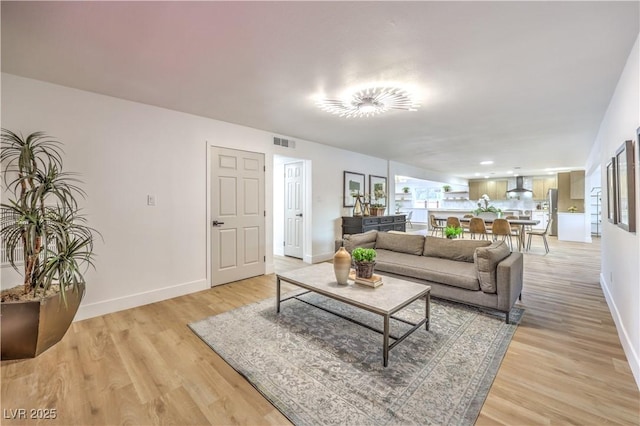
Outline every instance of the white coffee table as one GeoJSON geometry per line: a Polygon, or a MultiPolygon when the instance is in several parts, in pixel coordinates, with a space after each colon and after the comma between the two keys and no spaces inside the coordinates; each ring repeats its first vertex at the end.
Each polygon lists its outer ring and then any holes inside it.
{"type": "Polygon", "coordinates": [[[375,331],[383,335],[383,366],[388,366],[389,351],[424,324],[429,331],[430,319],[430,293],[431,287],[388,276],[383,276],[383,285],[373,288],[351,282],[347,285],[339,285],[335,278],[332,263],[321,263],[277,275],[276,311],[280,313],[280,304],[285,301],[294,298],[375,331]],[[373,313],[382,316],[384,324],[382,331],[343,315],[299,298],[305,292],[281,299],[281,280],[330,298],[373,313]],[[420,298],[425,298],[426,305],[425,318],[416,323],[410,322],[392,315],[420,298]],[[390,336],[389,323],[391,318],[408,324],[412,326],[407,332],[400,336],[390,336]],[[395,340],[390,344],[389,339],[395,340]]]}

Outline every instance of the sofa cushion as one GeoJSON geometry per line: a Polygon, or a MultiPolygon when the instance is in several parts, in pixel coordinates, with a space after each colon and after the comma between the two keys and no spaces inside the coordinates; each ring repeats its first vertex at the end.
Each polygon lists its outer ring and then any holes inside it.
{"type": "Polygon", "coordinates": [[[348,252],[351,252],[355,248],[359,247],[366,248],[374,248],[378,232],[377,230],[371,230],[364,233],[354,234],[345,234],[343,237],[343,245],[348,252]]]}
{"type": "Polygon", "coordinates": [[[486,240],[472,240],[450,239],[426,236],[424,243],[423,254],[425,256],[474,263],[474,255],[476,248],[488,246],[492,243],[486,240]]]}
{"type": "Polygon", "coordinates": [[[484,293],[496,293],[497,285],[497,275],[496,271],[498,263],[510,255],[511,253],[507,244],[503,241],[497,241],[486,247],[480,247],[475,250],[474,261],[476,265],[480,287],[484,293]]]}
{"type": "Polygon", "coordinates": [[[476,266],[472,263],[467,263],[445,259],[411,255],[383,249],[377,249],[376,265],[375,269],[378,271],[392,273],[471,290],[480,291],[480,286],[476,266]]]}
{"type": "Polygon", "coordinates": [[[375,247],[377,249],[383,249],[401,253],[405,253],[415,255],[421,255],[423,250],[425,236],[419,235],[403,234],[391,234],[387,232],[380,232],[377,236],[375,247]]]}

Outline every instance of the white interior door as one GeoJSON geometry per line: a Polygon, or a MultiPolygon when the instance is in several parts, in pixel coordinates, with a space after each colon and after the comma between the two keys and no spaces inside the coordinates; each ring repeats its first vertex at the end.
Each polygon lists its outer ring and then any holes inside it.
{"type": "Polygon", "coordinates": [[[285,200],[285,238],[284,255],[303,259],[303,240],[304,220],[303,205],[304,195],[303,191],[304,185],[304,164],[302,161],[293,163],[285,164],[285,192],[284,196],[285,200]]]}
{"type": "Polygon", "coordinates": [[[211,276],[212,286],[265,274],[265,204],[264,187],[265,171],[263,154],[216,147],[211,147],[211,154],[211,232],[211,276]]]}

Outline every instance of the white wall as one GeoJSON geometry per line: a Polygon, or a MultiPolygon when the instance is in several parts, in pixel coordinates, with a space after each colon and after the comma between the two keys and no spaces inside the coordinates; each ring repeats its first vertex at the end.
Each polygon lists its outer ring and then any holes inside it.
{"type": "MultiPolygon", "coordinates": [[[[25,134],[43,130],[65,143],[65,169],[81,174],[88,197],[83,206],[91,224],[104,235],[104,243],[98,242],[96,249],[96,270],[87,273],[88,291],[76,319],[87,318],[208,288],[206,265],[206,236],[209,231],[206,215],[207,144],[264,153],[268,167],[266,177],[266,206],[268,215],[273,211],[273,174],[274,154],[307,159],[311,187],[308,193],[311,205],[308,246],[305,250],[306,261],[314,262],[330,258],[334,251],[334,240],[341,235],[340,217],[351,212],[342,207],[343,170],[387,176],[388,161],[298,139],[294,150],[273,146],[273,133],[268,132],[11,75],[2,73],[2,127],[25,134]],[[152,207],[145,205],[149,194],[156,195],[157,205],[152,207]]],[[[273,218],[268,217],[266,234],[267,272],[273,271],[273,218]]],[[[2,267],[2,288],[15,286],[15,276],[2,267]]]]}
{"type": "MultiPolygon", "coordinates": [[[[606,208],[603,209],[602,230],[602,260],[600,281],[618,331],[622,344],[638,385],[640,387],[640,242],[637,233],[629,233],[606,220],[606,208]]],[[[636,162],[638,158],[638,143],[635,130],[640,126],[640,70],[639,39],[635,43],[599,130],[587,169],[595,171],[599,164],[601,172],[601,182],[606,182],[606,165],[624,140],[634,139],[636,162]]],[[[636,165],[635,194],[640,195],[638,169],[636,165]]],[[[636,196],[636,223],[640,207],[639,196],[636,196]]],[[[602,197],[606,207],[607,190],[604,184],[602,197]]]]}

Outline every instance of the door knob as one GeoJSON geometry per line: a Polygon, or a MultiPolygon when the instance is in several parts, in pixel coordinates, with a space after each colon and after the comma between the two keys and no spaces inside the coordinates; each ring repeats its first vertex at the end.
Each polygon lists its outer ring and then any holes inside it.
{"type": "Polygon", "coordinates": [[[298,217],[302,217],[304,215],[301,213],[295,215],[298,217]]]}
{"type": "Polygon", "coordinates": [[[219,222],[215,220],[212,222],[212,226],[219,226],[224,224],[224,222],[219,222]]]}

